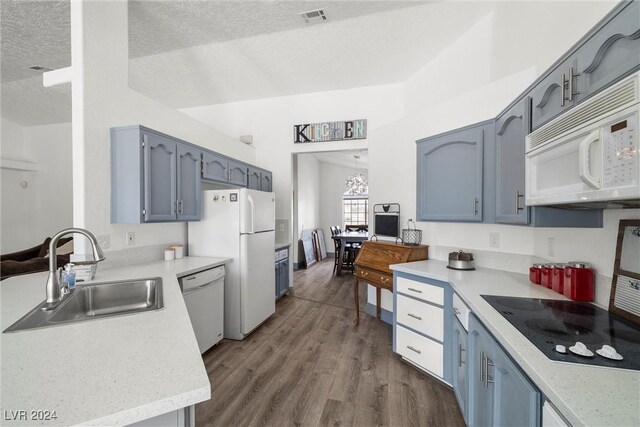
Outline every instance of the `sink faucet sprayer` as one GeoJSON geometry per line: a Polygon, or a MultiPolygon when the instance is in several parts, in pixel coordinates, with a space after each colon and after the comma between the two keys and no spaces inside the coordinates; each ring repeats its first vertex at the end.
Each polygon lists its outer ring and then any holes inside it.
{"type": "Polygon", "coordinates": [[[106,259],[99,245],[95,236],[87,230],[80,228],[68,228],[59,232],[52,237],[49,247],[49,273],[46,285],[46,304],[51,305],[58,302],[62,299],[60,281],[59,283],[57,268],[57,244],[60,238],[65,235],[75,233],[81,234],[87,237],[92,246],[92,251],[94,260],[81,262],[83,264],[95,264],[106,259]]]}

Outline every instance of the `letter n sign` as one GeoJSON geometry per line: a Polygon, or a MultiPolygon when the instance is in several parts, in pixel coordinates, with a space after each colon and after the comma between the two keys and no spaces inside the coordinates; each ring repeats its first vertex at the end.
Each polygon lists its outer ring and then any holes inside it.
{"type": "Polygon", "coordinates": [[[298,124],[293,126],[294,134],[294,143],[309,143],[333,141],[353,140],[360,139],[366,139],[367,120],[364,119],[346,121],[298,124]]]}

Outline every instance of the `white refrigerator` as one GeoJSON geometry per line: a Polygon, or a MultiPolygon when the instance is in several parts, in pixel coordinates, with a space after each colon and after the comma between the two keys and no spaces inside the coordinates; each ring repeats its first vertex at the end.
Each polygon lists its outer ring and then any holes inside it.
{"type": "Polygon", "coordinates": [[[226,257],[233,259],[226,267],[224,294],[224,338],[242,340],[275,312],[275,283],[274,260],[275,232],[275,193],[243,189],[232,190],[209,190],[203,192],[202,203],[202,219],[198,222],[190,222],[188,226],[188,247],[190,256],[226,257]]]}

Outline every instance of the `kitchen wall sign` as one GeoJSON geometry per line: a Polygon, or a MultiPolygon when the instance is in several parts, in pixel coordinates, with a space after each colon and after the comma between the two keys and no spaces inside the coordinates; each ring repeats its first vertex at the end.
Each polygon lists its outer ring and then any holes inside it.
{"type": "Polygon", "coordinates": [[[310,143],[334,141],[353,140],[366,138],[367,122],[366,118],[357,120],[303,124],[294,125],[294,143],[310,143]]]}

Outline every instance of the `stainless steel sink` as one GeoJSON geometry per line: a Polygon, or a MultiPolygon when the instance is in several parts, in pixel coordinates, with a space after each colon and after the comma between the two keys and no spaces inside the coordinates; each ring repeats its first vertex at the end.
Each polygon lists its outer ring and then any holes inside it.
{"type": "Polygon", "coordinates": [[[75,290],[64,298],[58,305],[52,308],[44,301],[3,332],[8,332],[62,325],[80,321],[132,314],[162,309],[164,307],[161,277],[154,278],[86,284],[77,286],[75,290]]]}

